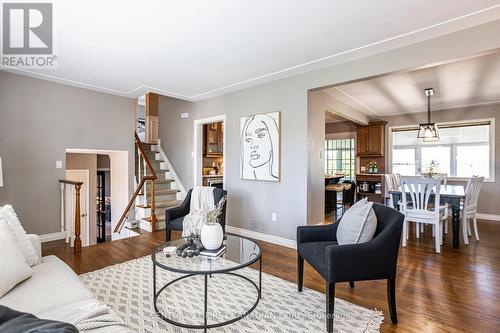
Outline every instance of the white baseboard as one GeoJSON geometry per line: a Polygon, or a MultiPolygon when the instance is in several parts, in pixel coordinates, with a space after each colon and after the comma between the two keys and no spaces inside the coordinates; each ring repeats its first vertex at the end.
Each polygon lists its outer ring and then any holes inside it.
{"type": "Polygon", "coordinates": [[[476,215],[478,219],[481,219],[493,221],[499,221],[500,223],[500,215],[491,214],[477,213],[476,215]]]}
{"type": "Polygon", "coordinates": [[[41,235],[39,235],[40,239],[40,241],[43,243],[58,240],[66,238],[63,236],[65,235],[60,232],[57,232],[53,233],[41,235]]]}
{"type": "Polygon", "coordinates": [[[297,248],[296,241],[294,240],[266,234],[250,230],[235,227],[227,225],[225,229],[227,232],[241,236],[255,239],[283,246],[290,248],[295,249],[297,248]]]}

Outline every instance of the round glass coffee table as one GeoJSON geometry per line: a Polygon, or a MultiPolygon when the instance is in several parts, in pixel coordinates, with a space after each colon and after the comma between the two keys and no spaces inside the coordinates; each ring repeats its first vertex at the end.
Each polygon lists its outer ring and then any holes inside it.
{"type": "Polygon", "coordinates": [[[164,254],[163,249],[170,246],[179,246],[187,241],[183,238],[170,241],[157,248],[152,254],[153,268],[153,277],[154,307],[156,312],[159,317],[170,324],[185,328],[194,329],[203,329],[205,333],[209,329],[219,327],[233,323],[243,318],[252,312],[257,306],[261,297],[262,275],[262,252],[258,244],[249,239],[234,235],[226,235],[223,240],[226,247],[225,252],[218,257],[209,257],[200,255],[190,258],[183,258],[174,253],[172,254],[164,254]],[[235,317],[221,322],[213,323],[207,323],[208,284],[212,276],[219,274],[226,274],[236,278],[245,280],[250,288],[254,287],[257,294],[256,302],[247,310],[235,317]],[[192,278],[201,275],[204,279],[204,291],[203,324],[195,324],[179,322],[169,317],[158,308],[158,299],[162,293],[166,293],[169,287],[182,280],[192,278]],[[182,274],[181,276],[169,281],[157,290],[157,269],[161,269],[182,274]],[[236,273],[237,270],[247,267],[257,262],[259,260],[259,278],[258,285],[248,277],[241,274],[236,273]]]}

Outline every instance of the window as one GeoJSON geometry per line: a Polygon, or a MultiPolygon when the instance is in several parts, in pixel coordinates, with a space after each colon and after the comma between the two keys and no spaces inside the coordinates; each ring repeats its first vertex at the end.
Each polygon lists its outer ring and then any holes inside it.
{"type": "Polygon", "coordinates": [[[355,171],[355,139],[341,139],[337,140],[325,140],[325,173],[334,174],[337,172],[343,172],[347,179],[354,179],[355,171]]]}
{"type": "Polygon", "coordinates": [[[415,154],[416,148],[398,148],[394,149],[393,158],[393,162],[392,173],[399,174],[413,176],[415,175],[415,154]]]}
{"type": "Polygon", "coordinates": [[[494,120],[488,120],[471,123],[451,124],[453,123],[438,124],[440,140],[436,142],[424,142],[417,138],[418,127],[406,128],[395,128],[391,129],[392,158],[391,162],[392,172],[404,175],[418,175],[428,172],[431,164],[438,166],[433,172],[446,173],[450,177],[470,177],[474,175],[484,176],[488,180],[494,180],[493,154],[494,132],[494,120]]]}

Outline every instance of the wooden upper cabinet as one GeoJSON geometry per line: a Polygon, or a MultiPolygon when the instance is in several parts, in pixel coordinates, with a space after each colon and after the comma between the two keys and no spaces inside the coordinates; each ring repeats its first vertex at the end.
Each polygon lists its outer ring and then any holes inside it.
{"type": "Polygon", "coordinates": [[[368,134],[369,136],[368,126],[364,126],[362,127],[358,127],[357,132],[357,155],[364,155],[368,154],[369,150],[368,143],[368,134]]]}
{"type": "Polygon", "coordinates": [[[357,134],[357,156],[384,156],[385,152],[385,126],[386,122],[373,122],[366,126],[358,127],[357,134]]]}
{"type": "Polygon", "coordinates": [[[223,155],[223,125],[222,121],[217,123],[205,124],[203,128],[204,136],[204,155],[206,156],[219,157],[223,155]]]}

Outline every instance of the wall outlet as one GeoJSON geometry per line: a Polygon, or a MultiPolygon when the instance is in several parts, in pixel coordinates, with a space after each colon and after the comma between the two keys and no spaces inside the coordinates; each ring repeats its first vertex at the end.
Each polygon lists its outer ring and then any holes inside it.
{"type": "Polygon", "coordinates": [[[272,213],[272,221],[275,222],[277,221],[277,213],[272,213]]]}
{"type": "Polygon", "coordinates": [[[56,163],[56,168],[58,169],[62,169],[63,165],[62,161],[61,160],[57,160],[56,163]]]}

